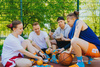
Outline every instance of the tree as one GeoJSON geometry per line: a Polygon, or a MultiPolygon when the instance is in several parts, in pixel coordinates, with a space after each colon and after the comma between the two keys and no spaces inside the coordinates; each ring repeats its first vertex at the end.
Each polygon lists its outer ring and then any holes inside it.
{"type": "MultiPolygon", "coordinates": [[[[22,14],[23,18],[24,30],[23,34],[30,35],[28,34],[32,31],[32,27],[31,25],[35,22],[39,22],[40,26],[41,26],[41,30],[46,30],[44,31],[49,32],[50,29],[54,29],[55,30],[58,26],[58,24],[56,20],[57,20],[57,17],[62,16],[66,19],[67,14],[76,10],[77,8],[77,3],[76,1],[78,0],[22,0],[23,15],[22,14]]],[[[3,35],[7,35],[11,32],[7,33],[6,29],[7,30],[6,26],[5,25],[10,23],[14,20],[19,19],[17,20],[21,20],[20,17],[21,19],[20,12],[20,0],[2,0],[4,1],[0,1],[0,6],[2,6],[1,9],[0,13],[1,15],[2,21],[0,21],[0,23],[2,26],[1,30],[4,32],[2,33],[3,35]],[[3,21],[3,25],[2,23],[3,21]],[[3,27],[3,31],[2,29],[3,27]]],[[[1,32],[0,34],[1,35],[1,32]]]]}
{"type": "Polygon", "coordinates": [[[98,0],[88,0],[86,3],[86,0],[82,0],[81,2],[80,9],[80,19],[84,20],[92,29],[96,34],[97,35],[99,36],[99,32],[100,34],[99,29],[99,25],[100,27],[99,22],[99,4],[98,0]]]}

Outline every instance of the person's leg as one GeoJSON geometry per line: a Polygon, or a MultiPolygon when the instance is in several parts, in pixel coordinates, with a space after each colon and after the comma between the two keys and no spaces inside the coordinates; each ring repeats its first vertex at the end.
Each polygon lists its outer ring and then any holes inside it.
{"type": "Polygon", "coordinates": [[[91,63],[93,59],[91,56],[85,56],[88,57],[88,62],[85,63],[87,64],[91,64],[91,63]]]}
{"type": "Polygon", "coordinates": [[[50,40],[52,47],[53,50],[52,51],[56,50],[56,46],[57,46],[56,40],[50,40]]]}
{"type": "Polygon", "coordinates": [[[85,63],[87,64],[91,64],[92,61],[94,57],[100,57],[100,54],[98,49],[94,44],[90,43],[89,42],[89,46],[86,54],[85,55],[87,58],[88,56],[88,62],[85,63]]]}
{"type": "Polygon", "coordinates": [[[32,45],[37,49],[42,52],[43,52],[39,46],[33,41],[32,40],[32,45]]]}
{"type": "MultiPolygon", "coordinates": [[[[30,52],[37,56],[37,52],[40,50],[38,50],[33,46],[32,45],[29,40],[24,40],[22,43],[23,48],[26,49],[27,48],[29,52],[30,52]]],[[[37,59],[34,60],[37,61],[37,59]]]]}
{"type": "Polygon", "coordinates": [[[31,67],[32,66],[32,62],[28,59],[24,58],[18,58],[16,61],[15,59],[16,67],[31,67]]]}
{"type": "Polygon", "coordinates": [[[50,62],[58,63],[59,62],[56,57],[56,55],[54,51],[56,50],[57,45],[56,40],[51,40],[50,43],[51,41],[52,49],[52,56],[50,62]]]}
{"type": "MultiPolygon", "coordinates": [[[[85,53],[87,52],[89,44],[88,43],[88,42],[82,39],[78,38],[73,38],[71,41],[72,48],[73,48],[75,53],[77,57],[77,62],[76,66],[83,67],[85,67],[84,62],[83,64],[82,51],[85,53]]],[[[73,65],[69,67],[75,67],[73,65]]]]}
{"type": "Polygon", "coordinates": [[[25,50],[27,48],[29,52],[34,53],[38,52],[40,50],[38,50],[33,46],[32,45],[29,40],[25,40],[22,42],[22,46],[25,50]]]}
{"type": "Polygon", "coordinates": [[[88,42],[82,39],[78,38],[74,38],[71,40],[71,44],[73,48],[76,55],[76,56],[80,57],[78,56],[82,56],[82,50],[85,54],[87,52],[89,44],[88,43],[88,42]]]}

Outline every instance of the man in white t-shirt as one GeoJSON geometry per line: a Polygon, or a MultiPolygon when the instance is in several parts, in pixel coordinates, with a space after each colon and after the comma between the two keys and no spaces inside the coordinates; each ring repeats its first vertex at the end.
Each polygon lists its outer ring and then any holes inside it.
{"type": "Polygon", "coordinates": [[[29,38],[28,39],[32,42],[33,46],[34,46],[39,50],[42,52],[44,52],[49,49],[51,50],[51,45],[48,34],[45,32],[40,30],[40,27],[38,22],[34,22],[36,23],[33,23],[33,28],[34,32],[33,30],[29,35],[29,38]],[[47,48],[47,43],[48,45],[49,48],[47,48]]]}

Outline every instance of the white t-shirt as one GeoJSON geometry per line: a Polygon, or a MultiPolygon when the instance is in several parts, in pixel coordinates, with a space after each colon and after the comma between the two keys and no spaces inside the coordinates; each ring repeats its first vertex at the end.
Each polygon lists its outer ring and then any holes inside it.
{"type": "Polygon", "coordinates": [[[40,31],[40,35],[37,35],[34,31],[29,34],[29,38],[27,38],[33,41],[42,49],[47,48],[47,44],[46,43],[45,38],[49,36],[48,35],[46,32],[42,31],[40,31]]]}
{"type": "Polygon", "coordinates": [[[18,34],[18,38],[17,38],[11,34],[9,34],[7,38],[6,38],[4,42],[3,47],[1,58],[2,58],[2,63],[5,67],[5,65],[9,59],[15,56],[19,56],[17,55],[21,52],[17,51],[24,48],[21,46],[21,44],[24,39],[19,35],[18,34]]]}

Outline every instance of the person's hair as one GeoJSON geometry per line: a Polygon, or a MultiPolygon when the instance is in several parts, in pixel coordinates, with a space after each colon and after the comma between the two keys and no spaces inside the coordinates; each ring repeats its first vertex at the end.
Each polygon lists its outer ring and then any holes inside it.
{"type": "Polygon", "coordinates": [[[58,17],[57,20],[58,22],[59,20],[63,20],[65,19],[61,16],[62,17],[58,17]]]}
{"type": "Polygon", "coordinates": [[[34,26],[39,25],[39,23],[38,22],[34,22],[33,25],[34,26]]]}
{"type": "Polygon", "coordinates": [[[13,30],[13,28],[17,28],[17,25],[22,23],[22,22],[18,20],[14,20],[12,23],[7,25],[8,28],[12,28],[10,29],[13,30]]]}
{"type": "Polygon", "coordinates": [[[67,15],[67,17],[76,17],[74,18],[78,19],[79,12],[78,11],[74,11],[74,12],[67,15]]]}

